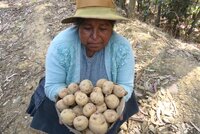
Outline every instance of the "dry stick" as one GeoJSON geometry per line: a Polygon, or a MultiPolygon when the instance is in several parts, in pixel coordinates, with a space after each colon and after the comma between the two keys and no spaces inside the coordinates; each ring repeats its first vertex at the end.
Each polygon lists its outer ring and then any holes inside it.
{"type": "Polygon", "coordinates": [[[18,115],[18,113],[17,113],[9,120],[11,121],[7,121],[9,122],[2,128],[2,133],[8,126],[9,125],[15,120],[18,115]]]}
{"type": "Polygon", "coordinates": [[[14,76],[18,75],[18,73],[15,73],[7,77],[6,78],[5,82],[7,81],[11,81],[9,79],[13,77],[14,76]]]}
{"type": "Polygon", "coordinates": [[[136,117],[131,117],[128,119],[139,122],[144,122],[144,120],[136,117]]]}
{"type": "Polygon", "coordinates": [[[149,114],[145,112],[140,108],[139,111],[143,114],[147,116],[149,114]]]}
{"type": "Polygon", "coordinates": [[[190,122],[195,129],[199,132],[200,132],[200,130],[194,123],[190,121],[190,122]]]}
{"type": "Polygon", "coordinates": [[[176,115],[178,115],[179,114],[177,109],[176,106],[175,101],[174,103],[173,98],[169,91],[170,90],[167,90],[167,94],[174,108],[175,114],[176,115]]]}

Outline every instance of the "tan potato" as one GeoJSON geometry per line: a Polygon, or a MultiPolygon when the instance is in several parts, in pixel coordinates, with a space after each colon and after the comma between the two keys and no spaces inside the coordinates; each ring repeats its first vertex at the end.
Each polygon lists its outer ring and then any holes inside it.
{"type": "Polygon", "coordinates": [[[73,112],[78,116],[83,115],[83,108],[81,106],[77,105],[76,106],[72,108],[73,112]]]}
{"type": "Polygon", "coordinates": [[[86,94],[90,94],[92,92],[93,86],[92,82],[90,80],[86,79],[82,81],[81,81],[79,86],[81,91],[86,94]]]}
{"type": "Polygon", "coordinates": [[[90,117],[95,111],[96,113],[96,109],[97,110],[95,105],[92,103],[87,103],[83,108],[83,113],[86,117],[90,117]]]}
{"type": "Polygon", "coordinates": [[[98,113],[96,112],[92,114],[89,119],[89,129],[96,134],[105,134],[107,132],[108,128],[108,124],[105,119],[105,118],[102,113],[98,113]]]}
{"type": "Polygon", "coordinates": [[[88,128],[81,133],[85,134],[95,134],[88,128]]]}
{"type": "Polygon", "coordinates": [[[61,118],[62,123],[69,125],[72,125],[73,123],[73,121],[76,116],[76,115],[73,111],[72,109],[65,109],[61,112],[60,116],[60,120],[61,118]]]}
{"type": "Polygon", "coordinates": [[[95,87],[94,86],[93,91],[97,92],[101,92],[102,94],[102,89],[99,87],[95,87]]]}
{"type": "Polygon", "coordinates": [[[75,104],[75,96],[72,94],[68,94],[70,95],[65,96],[63,99],[64,104],[68,106],[71,106],[75,104]]]}
{"type": "Polygon", "coordinates": [[[119,116],[116,111],[111,109],[107,109],[103,114],[105,118],[108,123],[112,123],[116,121],[119,117],[119,116]]]}
{"type": "Polygon", "coordinates": [[[96,105],[97,111],[97,112],[101,113],[107,110],[107,107],[105,103],[104,103],[100,105],[96,105]]]}
{"type": "Polygon", "coordinates": [[[76,98],[76,95],[80,93],[80,92],[83,93],[79,90],[75,92],[74,95],[76,98]]]}
{"type": "MultiPolygon", "coordinates": [[[[99,92],[96,90],[97,91],[93,91],[90,95],[90,99],[94,104],[99,105],[100,105],[104,103],[104,94],[103,96],[102,92],[99,92]]],[[[96,87],[96,89],[97,89],[97,88],[96,87]]]]}
{"type": "Polygon", "coordinates": [[[75,96],[75,100],[78,105],[83,106],[88,103],[89,99],[87,95],[85,93],[81,92],[76,92],[75,96]]]}
{"type": "Polygon", "coordinates": [[[64,103],[62,99],[56,102],[56,108],[60,111],[61,111],[67,108],[67,107],[64,103]]]}
{"type": "Polygon", "coordinates": [[[113,92],[116,96],[120,98],[125,96],[126,94],[127,96],[127,92],[122,86],[118,85],[114,85],[113,92]]]}
{"type": "Polygon", "coordinates": [[[104,82],[108,80],[105,79],[100,79],[96,82],[96,86],[102,88],[104,82]]]}
{"type": "Polygon", "coordinates": [[[78,116],[74,119],[73,124],[74,128],[79,131],[83,131],[84,130],[88,127],[88,122],[89,124],[88,118],[82,115],[80,116],[78,116]]]}
{"type": "Polygon", "coordinates": [[[120,101],[119,100],[119,99],[116,95],[112,94],[105,97],[105,102],[108,108],[113,109],[117,108],[117,106],[118,106],[120,101]]]}
{"type": "Polygon", "coordinates": [[[103,83],[102,92],[106,95],[110,95],[111,94],[113,90],[114,84],[112,81],[107,81],[103,83]]]}
{"type": "Polygon", "coordinates": [[[79,90],[79,88],[78,84],[74,83],[72,83],[68,85],[68,94],[73,94],[79,90]]]}
{"type": "Polygon", "coordinates": [[[68,93],[67,90],[69,89],[65,88],[59,92],[58,95],[60,98],[64,98],[68,93]]]}

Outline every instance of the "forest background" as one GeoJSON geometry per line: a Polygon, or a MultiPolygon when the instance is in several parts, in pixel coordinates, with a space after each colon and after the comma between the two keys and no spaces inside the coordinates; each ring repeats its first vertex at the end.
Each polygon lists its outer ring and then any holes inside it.
{"type": "Polygon", "coordinates": [[[117,0],[116,3],[122,10],[124,10],[127,17],[136,17],[140,20],[147,23],[151,23],[151,24],[156,26],[162,28],[162,30],[177,38],[187,41],[192,41],[200,43],[200,34],[199,30],[200,26],[200,5],[199,0],[117,0]]]}

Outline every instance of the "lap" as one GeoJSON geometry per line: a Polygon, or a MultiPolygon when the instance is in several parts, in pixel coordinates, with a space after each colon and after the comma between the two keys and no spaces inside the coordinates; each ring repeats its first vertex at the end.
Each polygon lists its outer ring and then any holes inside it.
{"type": "Polygon", "coordinates": [[[36,111],[36,112],[33,117],[32,124],[31,122],[31,127],[48,133],[51,134],[72,134],[66,126],[60,124],[59,122],[59,118],[56,111],[55,107],[55,103],[50,100],[46,97],[45,99],[36,111]]]}
{"type": "Polygon", "coordinates": [[[55,102],[54,102],[47,98],[44,92],[45,78],[42,78],[39,83],[39,84],[31,98],[31,100],[28,108],[26,112],[32,116],[33,118],[30,126],[35,129],[51,134],[72,134],[66,126],[62,125],[59,123],[59,119],[55,108],[55,102]]]}

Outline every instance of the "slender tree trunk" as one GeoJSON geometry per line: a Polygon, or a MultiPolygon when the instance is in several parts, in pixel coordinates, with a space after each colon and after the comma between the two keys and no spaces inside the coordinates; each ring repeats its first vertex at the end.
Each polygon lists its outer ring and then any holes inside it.
{"type": "Polygon", "coordinates": [[[128,6],[128,10],[127,8],[128,12],[127,10],[128,17],[133,17],[135,14],[134,15],[135,9],[136,0],[129,0],[128,6]]]}
{"type": "Polygon", "coordinates": [[[160,19],[162,6],[162,0],[159,0],[158,3],[158,10],[157,17],[155,21],[155,24],[158,28],[160,25],[160,19]]]}
{"type": "Polygon", "coordinates": [[[150,0],[144,0],[144,4],[143,17],[143,21],[145,22],[149,16],[150,12],[150,0]]]}
{"type": "Polygon", "coordinates": [[[175,38],[177,38],[181,35],[179,35],[180,33],[180,29],[176,26],[180,23],[178,22],[180,21],[176,20],[173,25],[172,29],[172,33],[175,38]]]}
{"type": "MultiPolygon", "coordinates": [[[[197,14],[193,14],[193,21],[191,25],[191,28],[188,30],[187,35],[190,35],[192,33],[193,29],[194,28],[196,23],[197,23],[200,18],[200,10],[197,14]]],[[[199,7],[199,9],[200,9],[200,8],[199,7]]]]}
{"type": "Polygon", "coordinates": [[[138,5],[137,6],[137,10],[139,13],[142,9],[141,10],[142,6],[142,0],[137,0],[138,5]]]}
{"type": "Polygon", "coordinates": [[[119,7],[124,10],[125,8],[125,0],[119,0],[119,7]]]}

